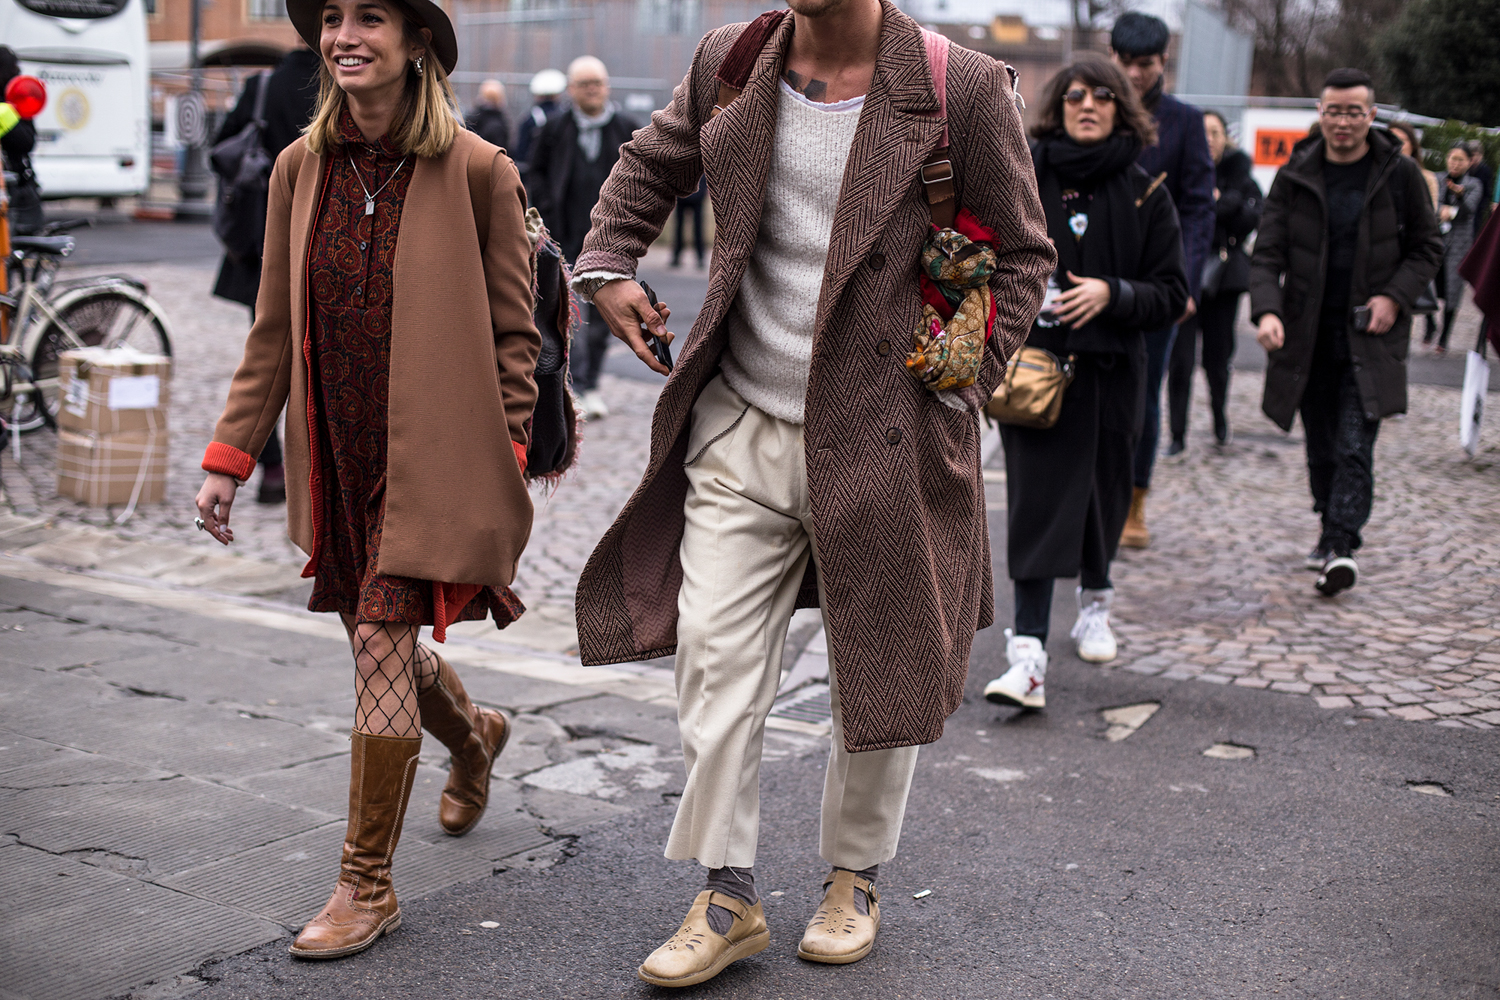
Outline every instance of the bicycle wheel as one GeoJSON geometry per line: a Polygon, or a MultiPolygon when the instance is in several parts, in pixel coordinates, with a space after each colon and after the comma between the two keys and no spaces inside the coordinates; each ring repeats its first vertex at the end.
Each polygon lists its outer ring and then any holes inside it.
{"type": "Polygon", "coordinates": [[[14,425],[24,432],[43,426],[55,426],[54,415],[45,408],[42,393],[31,383],[31,371],[20,359],[13,356],[0,357],[0,432],[7,434],[14,425]]]}
{"type": "Polygon", "coordinates": [[[145,353],[171,356],[171,345],[164,317],[151,299],[127,286],[103,286],[67,293],[57,305],[57,321],[48,320],[38,340],[31,364],[34,383],[40,389],[46,409],[46,421],[40,415],[28,424],[21,424],[22,433],[32,431],[54,418],[60,406],[58,399],[58,357],[65,351],[85,346],[132,347],[145,353]]]}

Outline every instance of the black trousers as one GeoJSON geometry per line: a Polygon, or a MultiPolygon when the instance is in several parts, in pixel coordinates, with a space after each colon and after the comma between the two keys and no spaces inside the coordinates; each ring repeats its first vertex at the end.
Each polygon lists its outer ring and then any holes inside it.
{"type": "Polygon", "coordinates": [[[1050,618],[1054,579],[1078,576],[1085,589],[1109,589],[1109,571],[1131,500],[1133,457],[1140,427],[1146,358],[1144,350],[1134,355],[1077,355],[1075,379],[1064,392],[1061,416],[1056,426],[1046,430],[1001,425],[1006,458],[1008,514],[1007,564],[1015,585],[1015,633],[1046,640],[1050,618]]]}
{"type": "Polygon", "coordinates": [[[580,392],[590,392],[597,389],[607,349],[612,335],[607,324],[592,304],[582,303],[581,308],[581,328],[570,352],[570,367],[574,388],[580,392]]]}
{"type": "Polygon", "coordinates": [[[1185,440],[1188,428],[1195,354],[1200,332],[1202,341],[1201,362],[1209,388],[1211,409],[1216,435],[1226,426],[1225,413],[1232,360],[1236,347],[1234,327],[1240,299],[1239,292],[1204,298],[1196,315],[1180,325],[1169,363],[1168,380],[1169,422],[1171,437],[1175,442],[1185,440]]]}
{"type": "Polygon", "coordinates": [[[1305,435],[1310,488],[1314,501],[1314,511],[1322,515],[1322,531],[1318,548],[1339,555],[1348,555],[1362,546],[1361,530],[1370,518],[1373,496],[1373,449],[1381,422],[1366,419],[1352,364],[1314,360],[1300,408],[1305,435]]]}
{"type": "MultiPolygon", "coordinates": [[[[1016,635],[1037,637],[1045,647],[1048,637],[1054,591],[1054,578],[1014,580],[1014,631],[1016,635]]],[[[1084,590],[1104,590],[1112,587],[1108,574],[1108,560],[1104,560],[1102,569],[1088,566],[1090,560],[1086,560],[1080,574],[1080,584],[1084,590]]]]}
{"type": "Polygon", "coordinates": [[[673,266],[678,265],[685,246],[685,224],[687,215],[691,213],[693,220],[693,234],[694,246],[697,262],[700,268],[706,264],[706,253],[702,197],[693,199],[678,199],[672,259],[673,266]]]}

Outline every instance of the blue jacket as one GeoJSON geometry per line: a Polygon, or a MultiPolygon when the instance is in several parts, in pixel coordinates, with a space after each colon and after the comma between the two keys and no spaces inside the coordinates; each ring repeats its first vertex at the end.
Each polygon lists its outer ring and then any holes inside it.
{"type": "Polygon", "coordinates": [[[1153,178],[1165,171],[1167,175],[1164,184],[1171,195],[1179,216],[1190,297],[1198,301],[1203,264],[1211,249],[1215,225],[1213,190],[1215,183],[1215,168],[1207,147],[1202,111],[1167,94],[1163,94],[1154,113],[1158,134],[1157,144],[1143,150],[1137,162],[1153,178]]]}

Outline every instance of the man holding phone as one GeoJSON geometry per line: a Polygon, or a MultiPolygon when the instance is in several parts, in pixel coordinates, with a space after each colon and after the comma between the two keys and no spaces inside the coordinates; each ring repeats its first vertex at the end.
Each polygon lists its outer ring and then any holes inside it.
{"type": "Polygon", "coordinates": [[[1310,487],[1322,524],[1321,536],[1305,562],[1320,573],[1315,587],[1327,597],[1348,589],[1358,580],[1354,554],[1371,511],[1373,492],[1373,449],[1381,418],[1406,411],[1406,367],[1412,306],[1441,264],[1443,245],[1426,185],[1414,160],[1401,155],[1401,144],[1384,130],[1372,130],[1375,112],[1372,78],[1361,70],[1344,68],[1328,74],[1319,104],[1321,135],[1298,142],[1288,163],[1278,172],[1265,203],[1251,269],[1251,314],[1261,346],[1269,353],[1262,410],[1288,432],[1300,408],[1305,433],[1310,487]]]}
{"type": "Polygon", "coordinates": [[[689,885],[661,887],[689,908],[680,928],[640,964],[639,976],[657,986],[692,986],[768,946],[771,936],[756,888],[761,750],[766,719],[778,692],[787,625],[795,607],[821,606],[829,650],[832,744],[821,805],[822,903],[812,912],[794,952],[806,961],[846,966],[870,954],[880,924],[878,869],[895,856],[920,745],[935,741],[962,700],[972,636],[994,618],[978,416],[1033,321],[1055,262],[1010,78],[995,60],[927,34],[888,0],[790,0],[790,8],[710,33],[669,105],[625,145],[596,206],[573,281],[639,358],[660,375],[669,369],[654,347],[672,343],[676,357],[653,417],[651,457],[641,483],[599,545],[580,578],[577,603],[580,656],[589,665],[676,654],[677,701],[686,780],[665,854],[700,864],[689,885]],[[948,173],[962,210],[993,234],[995,322],[972,380],[934,394],[908,367],[924,304],[917,268],[948,173]],[[707,295],[692,332],[677,344],[664,326],[669,312],[630,278],[673,207],[706,176],[717,224],[707,295]]]}

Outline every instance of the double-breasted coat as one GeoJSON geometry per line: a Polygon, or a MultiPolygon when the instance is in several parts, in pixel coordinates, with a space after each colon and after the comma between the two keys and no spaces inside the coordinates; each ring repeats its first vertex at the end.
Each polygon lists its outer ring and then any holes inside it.
{"type": "MultiPolygon", "coordinates": [[[[944,123],[918,24],[885,1],[876,65],[846,165],[815,320],[804,430],[808,486],[825,595],[824,618],[840,689],[846,747],[861,751],[932,742],[961,700],[973,634],[993,621],[991,565],[979,452],[977,407],[1000,381],[1008,355],[1025,339],[1054,264],[1027,146],[1005,67],[985,56],[954,46],[947,67],[947,124],[960,203],[995,231],[998,267],[991,283],[999,313],[976,386],[964,391],[974,412],[950,408],[921,386],[903,365],[922,306],[916,263],[931,220],[918,169],[942,140],[944,123]]],[[[706,176],[717,223],[707,297],[656,406],[649,463],[641,483],[590,558],[579,583],[577,603],[581,656],[590,664],[663,656],[674,650],[686,479],[683,466],[693,403],[715,373],[728,336],[723,323],[755,246],[776,124],[777,90],[796,19],[786,18],[765,44],[740,96],[715,117],[716,72],[744,25],[731,25],[705,36],[670,104],[627,144],[602,193],[575,274],[599,270],[630,275],[677,201],[706,176]]],[[[798,606],[818,603],[812,575],[804,583],[798,606]]]]}
{"type": "MultiPolygon", "coordinates": [[[[381,574],[454,584],[509,585],[530,532],[533,509],[521,469],[536,392],[533,374],[541,342],[532,317],[530,242],[524,227],[525,196],[515,166],[503,151],[462,130],[446,155],[415,158],[398,230],[392,293],[385,516],[377,569],[381,574]],[[471,172],[489,180],[487,240],[481,247],[471,194],[471,172]]],[[[311,575],[322,534],[310,444],[315,412],[308,379],[308,253],[322,198],[327,158],[310,152],[301,137],[279,155],[270,182],[265,250],[254,323],[203,464],[205,469],[246,478],[286,404],[287,527],[292,541],[312,557],[303,575],[311,575]]]]}

